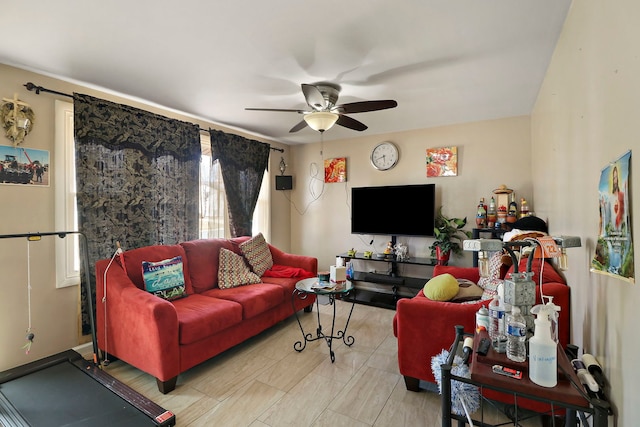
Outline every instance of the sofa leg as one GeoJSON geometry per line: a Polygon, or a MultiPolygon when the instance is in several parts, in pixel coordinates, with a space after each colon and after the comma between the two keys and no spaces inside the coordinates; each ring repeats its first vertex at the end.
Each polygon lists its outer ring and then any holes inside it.
{"type": "Polygon", "coordinates": [[[310,305],[305,307],[304,310],[305,313],[311,313],[313,309],[313,304],[310,305]]]}
{"type": "Polygon", "coordinates": [[[157,384],[159,390],[162,394],[166,394],[174,390],[176,386],[177,380],[177,376],[166,381],[162,381],[156,378],[157,384]]]}
{"type": "Polygon", "coordinates": [[[420,391],[419,384],[419,379],[411,377],[405,376],[404,375],[405,386],[406,384],[406,389],[409,391],[418,392],[420,391]]]}

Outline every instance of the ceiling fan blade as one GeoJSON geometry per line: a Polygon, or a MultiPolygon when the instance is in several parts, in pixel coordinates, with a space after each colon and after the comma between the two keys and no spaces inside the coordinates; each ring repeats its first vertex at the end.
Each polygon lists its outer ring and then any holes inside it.
{"type": "Polygon", "coordinates": [[[292,133],[297,132],[306,127],[307,125],[306,121],[304,120],[301,121],[293,127],[291,128],[289,132],[292,133]]]}
{"type": "Polygon", "coordinates": [[[381,110],[392,108],[394,108],[397,106],[397,102],[394,100],[377,100],[373,101],[365,101],[349,103],[343,104],[335,107],[342,113],[349,114],[381,110]]]}
{"type": "Polygon", "coordinates": [[[340,115],[336,123],[337,124],[347,128],[352,129],[358,131],[365,131],[368,127],[361,122],[350,117],[344,115],[340,115]]]}
{"type": "Polygon", "coordinates": [[[307,103],[312,108],[317,111],[321,111],[327,108],[327,101],[321,92],[316,86],[308,84],[302,84],[301,87],[307,103]]]}
{"type": "Polygon", "coordinates": [[[262,111],[283,112],[296,112],[300,114],[306,113],[307,111],[296,109],[284,109],[264,108],[245,108],[245,110],[256,111],[262,111]]]}

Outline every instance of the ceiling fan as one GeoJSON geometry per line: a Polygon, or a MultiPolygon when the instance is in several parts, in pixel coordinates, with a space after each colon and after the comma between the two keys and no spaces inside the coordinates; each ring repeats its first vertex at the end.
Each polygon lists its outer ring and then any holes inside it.
{"type": "Polygon", "coordinates": [[[255,108],[245,108],[245,110],[260,111],[293,112],[304,115],[303,120],[291,128],[289,132],[296,132],[307,126],[322,133],[329,129],[335,124],[358,131],[363,131],[367,129],[367,125],[346,115],[350,114],[382,110],[396,107],[398,103],[394,100],[380,100],[355,102],[336,105],[341,88],[338,84],[326,82],[311,84],[301,84],[302,91],[310,110],[290,109],[255,108]]]}

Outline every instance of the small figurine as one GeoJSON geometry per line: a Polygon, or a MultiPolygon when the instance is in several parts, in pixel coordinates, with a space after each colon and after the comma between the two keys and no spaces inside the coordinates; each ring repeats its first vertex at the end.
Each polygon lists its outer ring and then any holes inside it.
{"type": "Polygon", "coordinates": [[[393,246],[391,241],[387,243],[387,247],[385,248],[384,253],[385,255],[389,255],[393,253],[393,246]]]}
{"type": "Polygon", "coordinates": [[[394,248],[396,256],[397,261],[404,261],[408,259],[409,258],[408,253],[408,249],[407,245],[402,243],[397,243],[394,248]]]}

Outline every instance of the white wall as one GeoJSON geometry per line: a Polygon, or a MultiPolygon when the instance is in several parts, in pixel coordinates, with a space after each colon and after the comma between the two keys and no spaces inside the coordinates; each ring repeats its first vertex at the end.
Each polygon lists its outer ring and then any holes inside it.
{"type": "MultiPolygon", "coordinates": [[[[335,262],[335,255],[349,249],[382,251],[389,240],[388,236],[376,236],[372,250],[368,245],[373,236],[350,235],[350,188],[361,186],[436,183],[436,205],[444,205],[443,212],[449,216],[468,217],[468,230],[474,226],[476,208],[480,197],[491,198],[493,190],[503,183],[516,190],[518,196],[532,200],[530,122],[528,116],[412,131],[380,136],[366,136],[345,140],[320,143],[320,133],[317,144],[292,146],[295,186],[292,192],[291,231],[293,251],[316,256],[319,260],[319,268],[326,269],[335,262]],[[458,146],[458,177],[426,178],[426,148],[458,146]],[[369,153],[378,143],[385,140],[393,141],[399,147],[400,159],[397,167],[385,172],[377,171],[370,165],[369,153]],[[323,158],[347,157],[347,183],[323,184],[323,158]],[[321,196],[313,202],[313,194],[321,196]]],[[[429,248],[432,238],[398,238],[408,243],[411,256],[430,256],[429,248]]],[[[395,206],[382,206],[373,214],[386,221],[402,221],[403,203],[395,206]]],[[[466,254],[464,258],[451,260],[451,264],[471,265],[471,254],[466,254]]],[[[535,210],[535,200],[531,205],[535,210]]]]}
{"type": "MultiPolygon", "coordinates": [[[[598,232],[598,182],[601,170],[628,150],[638,148],[638,119],[640,111],[640,58],[638,51],[640,3],[635,0],[608,2],[600,0],[581,0],[573,3],[532,116],[532,133],[534,192],[537,209],[550,218],[550,231],[560,231],[581,236],[584,247],[570,251],[570,270],[565,273],[572,286],[572,340],[585,351],[594,354],[603,366],[611,386],[611,396],[618,414],[618,426],[635,426],[640,424],[640,396],[637,391],[640,375],[636,357],[640,351],[640,342],[637,338],[637,322],[633,316],[640,304],[639,285],[588,272],[598,232]]],[[[631,194],[632,231],[637,247],[640,207],[640,196],[631,194]]],[[[630,193],[640,189],[637,157],[640,153],[636,149],[632,156],[630,193]]],[[[639,264],[636,255],[635,272],[639,264]]]]}

